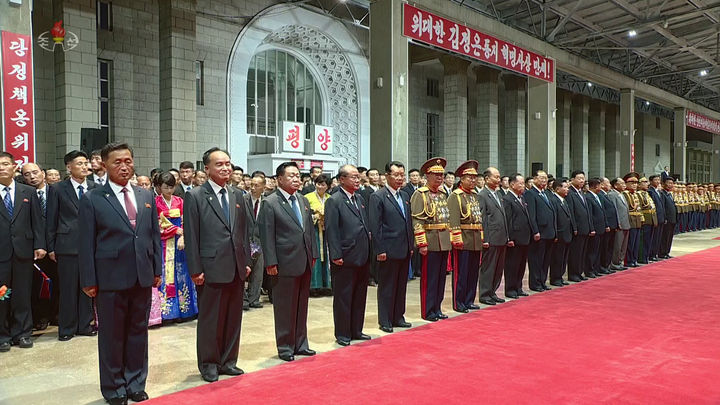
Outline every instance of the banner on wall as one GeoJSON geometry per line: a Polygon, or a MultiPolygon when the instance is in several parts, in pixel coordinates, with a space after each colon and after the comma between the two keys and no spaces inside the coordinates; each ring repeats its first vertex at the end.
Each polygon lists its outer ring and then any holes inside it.
{"type": "Polygon", "coordinates": [[[696,112],[688,110],[686,113],[686,124],[687,126],[705,131],[715,134],[720,134],[720,121],[705,116],[696,112]]]}
{"type": "Polygon", "coordinates": [[[35,143],[33,77],[32,44],[30,36],[6,31],[2,31],[2,89],[3,123],[3,149],[14,156],[19,165],[35,161],[35,143]]]}

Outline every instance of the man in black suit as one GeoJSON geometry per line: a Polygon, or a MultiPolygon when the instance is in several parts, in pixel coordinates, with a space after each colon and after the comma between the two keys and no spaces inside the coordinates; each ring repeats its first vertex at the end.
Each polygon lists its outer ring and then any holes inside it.
{"type": "Polygon", "coordinates": [[[533,236],[528,251],[528,259],[529,275],[528,280],[529,288],[534,291],[542,291],[550,288],[546,285],[550,265],[551,251],[556,235],[556,216],[549,198],[546,192],[548,177],[546,172],[539,170],[533,175],[533,186],[522,195],[526,204],[533,236]]]}
{"type": "Polygon", "coordinates": [[[573,215],[566,199],[569,191],[569,186],[567,178],[560,178],[553,181],[552,192],[548,196],[553,206],[556,218],[557,230],[557,236],[551,248],[550,280],[550,284],[554,286],[560,287],[570,284],[562,279],[565,272],[568,259],[569,247],[573,237],[577,232],[573,215]]]}
{"type": "MultiPolygon", "coordinates": [[[[414,168],[409,171],[408,175],[408,179],[407,183],[402,189],[409,197],[412,196],[415,191],[423,185],[421,183],[422,177],[419,169],[414,168]]],[[[420,254],[412,254],[410,261],[412,270],[411,279],[421,276],[421,272],[422,258],[420,254]]]]}
{"type": "MultiPolygon", "coordinates": [[[[379,170],[375,168],[370,168],[367,172],[368,183],[365,187],[360,189],[358,193],[367,203],[370,199],[371,194],[381,189],[380,180],[380,175],[379,170]]],[[[370,269],[369,286],[376,286],[378,277],[377,272],[377,261],[371,255],[371,251],[367,253],[371,256],[370,260],[370,269]]],[[[330,192],[331,195],[341,188],[339,185],[336,189],[330,192]]],[[[365,211],[366,216],[370,215],[368,211],[369,206],[366,206],[365,211]]]]}
{"type": "MultiPolygon", "coordinates": [[[[510,191],[503,198],[503,203],[508,232],[508,237],[513,246],[507,248],[505,259],[505,297],[516,299],[527,294],[521,289],[528,257],[528,247],[532,238],[532,233],[529,215],[526,203],[523,198],[525,188],[524,177],[518,173],[509,176],[510,191]]],[[[544,286],[540,288],[535,288],[534,291],[541,292],[545,290],[544,286]]]]}
{"type": "Polygon", "coordinates": [[[600,189],[597,194],[600,199],[605,216],[607,226],[609,231],[604,233],[600,241],[600,274],[609,274],[617,272],[611,267],[614,248],[614,244],[617,232],[620,231],[619,217],[615,204],[610,198],[608,194],[612,188],[610,180],[603,177],[600,185],[600,189]]]}
{"type": "Polygon", "coordinates": [[[91,170],[93,172],[92,177],[88,179],[99,186],[103,186],[107,183],[108,177],[106,170],[102,165],[101,150],[98,149],[91,152],[90,158],[91,170]]]}
{"type": "Polygon", "coordinates": [[[296,355],[312,356],[316,352],[308,348],[307,331],[307,311],[312,267],[319,256],[319,251],[315,239],[313,222],[308,200],[298,192],[301,184],[299,171],[296,162],[286,162],[279,165],[276,170],[278,189],[265,198],[259,217],[260,236],[267,274],[273,276],[272,287],[276,342],[279,358],[285,361],[293,361],[296,355]]]}
{"type": "Polygon", "coordinates": [[[174,195],[184,198],[185,193],[189,191],[193,188],[192,182],[193,176],[195,172],[193,163],[189,161],[184,161],[180,163],[178,175],[179,173],[179,182],[178,182],[175,190],[174,195]]]}
{"type": "Polygon", "coordinates": [[[507,247],[514,247],[514,242],[509,240],[507,224],[504,207],[501,201],[501,195],[499,191],[500,177],[499,171],[493,167],[489,167],[482,173],[485,180],[485,187],[478,193],[482,217],[484,233],[484,240],[480,274],[480,295],[479,302],[489,306],[506,301],[496,296],[496,291],[501,283],[507,247]]]}
{"type": "Polygon", "coordinates": [[[404,190],[399,188],[404,180],[404,167],[402,163],[397,161],[387,163],[385,169],[387,183],[386,187],[371,195],[369,206],[369,221],[372,238],[372,249],[378,264],[378,288],[377,292],[378,310],[378,320],[381,331],[392,333],[394,327],[406,328],[411,326],[404,318],[406,303],[407,276],[408,264],[413,253],[413,235],[409,201],[410,197],[404,190]]]}
{"type": "Polygon", "coordinates": [[[649,176],[650,186],[648,192],[654,203],[658,222],[658,226],[653,229],[651,249],[648,256],[650,261],[656,261],[660,260],[659,256],[662,234],[664,226],[667,222],[664,200],[659,193],[662,190],[660,176],[656,175],[649,176]]]}
{"type": "Polygon", "coordinates": [[[601,183],[601,178],[591,178],[588,183],[589,187],[589,191],[585,194],[585,199],[590,212],[590,216],[593,228],[596,232],[594,236],[590,236],[588,240],[586,253],[585,276],[589,278],[595,278],[605,273],[600,271],[600,257],[601,241],[605,241],[604,236],[610,229],[606,221],[605,212],[599,196],[601,183]]]}
{"type": "Polygon", "coordinates": [[[251,308],[261,308],[264,306],[260,302],[260,292],[265,273],[263,252],[260,246],[260,234],[257,221],[264,198],[263,193],[266,181],[264,176],[260,175],[255,175],[251,180],[249,192],[245,194],[244,198],[247,206],[250,247],[251,247],[251,272],[248,278],[248,286],[244,300],[243,309],[248,311],[251,308]]]}
{"type": "Polygon", "coordinates": [[[658,252],[658,257],[666,259],[672,258],[669,254],[671,249],[674,232],[677,221],[677,207],[675,203],[673,194],[674,186],[674,180],[671,176],[663,181],[663,190],[659,191],[663,201],[663,206],[665,210],[665,223],[662,229],[661,245],[658,252]]]}
{"type": "Polygon", "coordinates": [[[338,176],[341,190],[330,197],[325,204],[325,226],[331,263],[333,298],[333,313],[336,342],[343,347],[349,345],[351,340],[369,340],[370,336],[362,333],[366,303],[370,242],[369,224],[366,215],[366,204],[362,197],[356,194],[360,184],[360,178],[356,167],[352,165],[344,165],[339,170],[338,176]]]}
{"type": "Polygon", "coordinates": [[[310,169],[310,181],[307,186],[304,187],[301,191],[302,194],[305,195],[314,191],[315,191],[315,179],[323,173],[322,167],[318,166],[312,166],[310,169]]]}
{"type": "Polygon", "coordinates": [[[79,215],[80,231],[78,248],[81,285],[88,296],[96,298],[99,325],[98,344],[101,393],[110,404],[126,404],[128,398],[136,402],[148,399],[145,387],[148,370],[148,321],[151,304],[151,286],[160,286],[162,265],[161,237],[157,212],[153,195],[148,191],[128,184],[134,172],[133,152],[127,144],[112,143],[103,147],[101,154],[103,168],[107,171],[108,180],[105,185],[91,190],[80,199],[79,215]]]}
{"type": "Polygon", "coordinates": [[[205,151],[202,160],[209,180],[204,184],[185,193],[183,220],[188,270],[198,291],[197,354],[198,368],[204,381],[213,382],[218,380],[218,374],[239,376],[244,372],[236,366],[241,328],[244,282],[250,271],[250,253],[247,222],[248,218],[246,203],[240,191],[229,186],[228,182],[232,173],[232,165],[228,153],[216,147],[205,151]]]}
{"type": "Polygon", "coordinates": [[[569,248],[568,267],[568,280],[578,282],[586,279],[582,274],[587,264],[586,260],[588,239],[596,234],[593,227],[590,208],[582,190],[585,183],[585,175],[583,171],[577,170],[571,173],[569,192],[566,201],[574,218],[577,232],[574,236],[569,248]]]}
{"type": "Polygon", "coordinates": [[[60,310],[58,322],[58,333],[60,341],[67,341],[76,335],[94,336],[96,332],[91,324],[94,318],[92,299],[84,293],[80,287],[80,273],[78,249],[80,235],[79,210],[80,200],[84,194],[96,186],[86,178],[91,174],[88,168],[88,159],[85,152],[74,150],[65,155],[64,162],[71,177],[54,185],[54,192],[48,203],[48,249],[50,258],[57,262],[60,278],[60,310]]]}
{"type": "Polygon", "coordinates": [[[667,166],[665,166],[663,171],[661,174],[661,180],[664,185],[665,180],[669,178],[672,178],[671,174],[670,176],[669,167],[667,166]]]}
{"type": "Polygon", "coordinates": [[[0,264],[0,283],[12,289],[12,299],[0,301],[0,352],[8,352],[12,343],[22,348],[29,348],[34,345],[30,338],[33,325],[31,307],[31,296],[33,269],[33,260],[42,259],[46,254],[45,224],[37,194],[33,187],[17,183],[14,179],[16,163],[12,154],[4,151],[0,153],[0,197],[3,201],[0,205],[0,264]]]}

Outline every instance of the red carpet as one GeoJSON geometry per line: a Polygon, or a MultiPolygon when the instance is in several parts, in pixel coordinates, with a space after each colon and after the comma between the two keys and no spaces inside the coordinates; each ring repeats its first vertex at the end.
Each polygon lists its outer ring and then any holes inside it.
{"type": "MultiPolygon", "coordinates": [[[[155,399],[152,404],[218,403],[308,404],[407,403],[420,404],[457,403],[596,404],[716,404],[720,403],[720,296],[718,292],[720,247],[565,287],[443,321],[231,379],[202,386],[155,399]]],[[[369,331],[377,325],[365,325],[369,331]]]]}

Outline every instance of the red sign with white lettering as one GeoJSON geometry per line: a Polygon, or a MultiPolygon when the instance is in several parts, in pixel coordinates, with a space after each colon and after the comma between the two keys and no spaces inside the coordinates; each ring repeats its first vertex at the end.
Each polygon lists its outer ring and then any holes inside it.
{"type": "Polygon", "coordinates": [[[3,134],[4,150],[12,154],[18,163],[23,164],[35,161],[34,103],[33,92],[33,78],[32,41],[31,36],[2,31],[2,101],[4,116],[3,134]]]}
{"type": "Polygon", "coordinates": [[[516,72],[552,83],[554,79],[554,60],[545,57],[465,26],[405,3],[403,7],[403,35],[412,39],[504,68],[516,72]]]}
{"type": "Polygon", "coordinates": [[[686,124],[687,126],[705,131],[715,134],[720,134],[720,121],[710,118],[698,113],[688,110],[686,113],[686,124]]]}

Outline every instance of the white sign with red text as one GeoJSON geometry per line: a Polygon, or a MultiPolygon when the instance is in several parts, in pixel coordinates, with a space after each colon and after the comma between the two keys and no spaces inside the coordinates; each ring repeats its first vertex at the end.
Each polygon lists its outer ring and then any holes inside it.
{"type": "Polygon", "coordinates": [[[335,140],[334,131],[332,127],[323,126],[319,125],[314,125],[313,131],[314,137],[314,154],[323,154],[332,155],[333,153],[335,140]]]}
{"type": "Polygon", "coordinates": [[[306,129],[304,123],[285,121],[283,121],[282,129],[283,127],[282,138],[283,152],[288,152],[303,153],[304,149],[306,129]]]}

